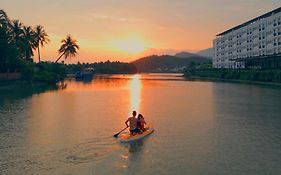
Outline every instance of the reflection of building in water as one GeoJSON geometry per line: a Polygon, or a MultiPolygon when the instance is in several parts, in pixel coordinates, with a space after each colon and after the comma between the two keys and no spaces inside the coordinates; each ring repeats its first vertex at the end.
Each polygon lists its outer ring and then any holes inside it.
{"type": "Polygon", "coordinates": [[[131,111],[136,110],[134,111],[139,111],[140,108],[141,94],[142,83],[140,79],[141,76],[139,75],[134,75],[133,77],[132,75],[132,79],[129,83],[130,93],[131,102],[130,109],[129,113],[131,114],[131,111]]]}

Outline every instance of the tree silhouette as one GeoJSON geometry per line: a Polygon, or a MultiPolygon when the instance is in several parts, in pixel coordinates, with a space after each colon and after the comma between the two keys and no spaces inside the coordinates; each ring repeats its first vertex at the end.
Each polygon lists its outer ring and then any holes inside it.
{"type": "Polygon", "coordinates": [[[66,60],[69,57],[75,57],[77,53],[77,50],[79,50],[79,46],[77,45],[77,41],[74,39],[73,39],[71,35],[67,35],[66,38],[61,41],[62,44],[59,50],[60,57],[59,55],[59,58],[54,62],[56,63],[60,60],[62,56],[64,56],[66,60]]]}

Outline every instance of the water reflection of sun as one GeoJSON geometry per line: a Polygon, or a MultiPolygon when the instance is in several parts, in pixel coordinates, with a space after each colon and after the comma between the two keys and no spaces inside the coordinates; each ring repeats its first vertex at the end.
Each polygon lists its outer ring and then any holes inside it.
{"type": "Polygon", "coordinates": [[[130,101],[131,105],[130,106],[130,110],[129,112],[131,115],[131,111],[136,110],[134,111],[139,111],[140,108],[141,94],[142,83],[140,79],[141,77],[141,75],[134,75],[133,74],[132,79],[129,83],[130,93],[130,101]]]}

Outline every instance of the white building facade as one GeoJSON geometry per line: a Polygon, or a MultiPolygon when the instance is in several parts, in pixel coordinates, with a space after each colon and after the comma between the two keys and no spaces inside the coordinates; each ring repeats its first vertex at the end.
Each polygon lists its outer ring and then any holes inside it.
{"type": "MultiPolygon", "coordinates": [[[[247,68],[250,64],[253,68],[255,65],[252,63],[257,63],[260,61],[269,65],[273,64],[281,64],[281,63],[276,63],[276,59],[279,59],[281,55],[281,7],[277,9],[267,13],[254,19],[230,29],[222,33],[218,34],[216,38],[213,42],[214,53],[213,58],[213,68],[247,68]],[[266,63],[267,60],[272,60],[273,62],[266,63]]],[[[256,64],[257,67],[262,65],[256,64]]]]}

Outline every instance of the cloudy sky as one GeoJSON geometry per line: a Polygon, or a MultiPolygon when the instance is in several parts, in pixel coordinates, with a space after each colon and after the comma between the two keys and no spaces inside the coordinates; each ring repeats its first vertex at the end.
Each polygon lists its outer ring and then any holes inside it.
{"type": "Polygon", "coordinates": [[[7,12],[8,16],[12,19],[18,19],[26,25],[34,26],[39,24],[44,26],[51,39],[51,43],[44,48],[42,52],[43,60],[55,60],[58,56],[57,51],[60,45],[60,40],[69,34],[76,38],[81,48],[77,57],[68,61],[73,62],[89,62],[109,60],[131,61],[140,57],[152,54],[160,54],[173,53],[179,51],[196,51],[212,47],[212,41],[217,34],[227,29],[274,9],[281,7],[281,0],[0,0],[0,7],[7,12]]]}

